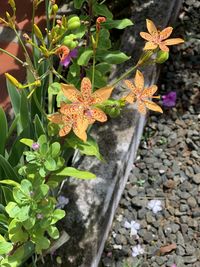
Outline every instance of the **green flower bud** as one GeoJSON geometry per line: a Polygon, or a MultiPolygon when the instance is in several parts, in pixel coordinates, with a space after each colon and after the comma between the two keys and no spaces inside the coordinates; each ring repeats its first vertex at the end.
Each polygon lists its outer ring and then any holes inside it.
{"type": "Polygon", "coordinates": [[[157,56],[155,62],[159,64],[161,64],[168,60],[169,56],[169,52],[167,52],[160,50],[157,54],[157,56]]]}
{"type": "Polygon", "coordinates": [[[14,77],[8,73],[5,73],[6,78],[16,87],[19,88],[21,88],[22,84],[14,77]]]}
{"type": "Polygon", "coordinates": [[[52,10],[54,14],[56,14],[58,10],[58,6],[59,5],[55,4],[52,6],[52,10]]]}
{"type": "Polygon", "coordinates": [[[78,43],[75,39],[76,39],[76,36],[74,34],[70,34],[70,35],[64,37],[63,41],[63,45],[67,46],[70,50],[75,49],[73,48],[77,47],[78,43]]]}
{"type": "Polygon", "coordinates": [[[70,18],[69,19],[67,22],[67,26],[69,30],[74,30],[80,27],[81,23],[79,17],[78,16],[74,16],[70,18]]]}

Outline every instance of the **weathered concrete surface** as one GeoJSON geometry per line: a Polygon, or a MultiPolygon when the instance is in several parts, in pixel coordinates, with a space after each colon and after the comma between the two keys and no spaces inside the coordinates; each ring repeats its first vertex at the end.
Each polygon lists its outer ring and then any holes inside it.
{"type": "MultiPolygon", "coordinates": [[[[55,256],[59,255],[62,259],[61,266],[86,267],[97,267],[103,250],[104,246],[114,215],[116,209],[128,178],[129,173],[132,167],[145,122],[145,118],[141,116],[131,106],[125,109],[120,117],[112,120],[98,128],[98,133],[95,126],[93,130],[93,134],[97,133],[97,138],[102,153],[106,161],[105,163],[100,162],[94,158],[88,157],[81,158],[77,166],[81,169],[88,169],[97,175],[97,179],[90,181],[78,181],[72,178],[63,186],[61,194],[70,199],[67,209],[67,217],[62,221],[61,228],[65,229],[70,236],[70,240],[58,250],[55,252],[55,256]]],[[[132,30],[127,30],[124,35],[124,40],[126,40],[126,47],[122,47],[136,58],[141,52],[141,47],[134,46],[134,40],[138,38],[132,37],[138,32],[145,29],[145,18],[152,18],[155,22],[158,21],[162,27],[167,25],[171,18],[175,16],[172,10],[176,11],[180,6],[180,1],[170,0],[162,1],[156,0],[154,1],[142,1],[143,3],[134,14],[133,20],[137,26],[133,29],[134,33],[131,38],[132,30]],[[143,22],[142,26],[139,25],[142,20],[143,22]]],[[[145,74],[147,85],[153,84],[157,81],[158,71],[155,66],[141,71],[145,74]]],[[[113,77],[123,71],[119,68],[113,75],[113,77]]],[[[128,64],[124,64],[123,69],[127,68],[128,64]]],[[[51,265],[56,266],[55,260],[51,265]]]]}

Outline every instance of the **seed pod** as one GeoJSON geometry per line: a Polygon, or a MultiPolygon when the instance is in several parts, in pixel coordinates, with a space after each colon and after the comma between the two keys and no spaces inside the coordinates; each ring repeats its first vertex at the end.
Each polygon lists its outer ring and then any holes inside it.
{"type": "Polygon", "coordinates": [[[157,54],[156,61],[155,59],[156,63],[161,64],[168,60],[169,56],[169,52],[167,52],[160,50],[157,54]]]}
{"type": "Polygon", "coordinates": [[[70,18],[69,19],[67,23],[67,26],[69,30],[74,30],[80,27],[81,23],[79,17],[78,16],[74,16],[70,18]]]}

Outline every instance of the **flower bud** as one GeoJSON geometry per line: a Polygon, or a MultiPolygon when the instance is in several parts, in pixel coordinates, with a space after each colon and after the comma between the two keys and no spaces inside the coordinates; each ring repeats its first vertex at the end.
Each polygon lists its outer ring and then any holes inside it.
{"type": "Polygon", "coordinates": [[[70,18],[69,18],[67,22],[67,26],[69,30],[74,30],[80,27],[81,23],[79,17],[78,16],[74,16],[70,18]]]}
{"type": "Polygon", "coordinates": [[[161,64],[168,60],[169,56],[169,52],[167,52],[160,50],[157,54],[157,56],[155,60],[156,63],[161,64]]]}
{"type": "Polygon", "coordinates": [[[21,88],[22,86],[22,84],[14,77],[8,73],[5,73],[6,78],[15,86],[18,88],[21,88]]]}
{"type": "Polygon", "coordinates": [[[33,26],[35,35],[36,35],[39,40],[43,41],[43,36],[41,31],[37,25],[35,23],[33,26]]]}
{"type": "Polygon", "coordinates": [[[59,5],[55,4],[52,6],[52,10],[54,14],[56,14],[58,10],[58,6],[59,5]]]}
{"type": "Polygon", "coordinates": [[[32,144],[32,149],[36,151],[36,149],[37,151],[40,147],[39,143],[36,142],[32,144]]]}

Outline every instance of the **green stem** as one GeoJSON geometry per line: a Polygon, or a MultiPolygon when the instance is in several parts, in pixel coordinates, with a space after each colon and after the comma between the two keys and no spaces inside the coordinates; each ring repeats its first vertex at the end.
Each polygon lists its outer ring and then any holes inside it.
{"type": "Polygon", "coordinates": [[[21,63],[23,66],[25,62],[24,62],[17,57],[5,50],[1,48],[0,47],[0,51],[8,55],[13,58],[17,61],[21,63]]]}
{"type": "Polygon", "coordinates": [[[94,90],[94,86],[95,72],[96,56],[96,49],[94,52],[93,61],[92,74],[92,92],[94,90]]]}
{"type": "Polygon", "coordinates": [[[47,115],[40,104],[37,98],[36,92],[34,90],[33,96],[35,103],[38,109],[44,117],[47,117],[47,115]]]}
{"type": "Polygon", "coordinates": [[[53,68],[52,71],[59,79],[61,79],[67,83],[69,82],[60,74],[53,68]]]}
{"type": "Polygon", "coordinates": [[[127,71],[113,82],[111,85],[112,86],[114,86],[118,83],[125,78],[139,66],[137,65],[134,66],[128,69],[128,71],[127,71]]]}

